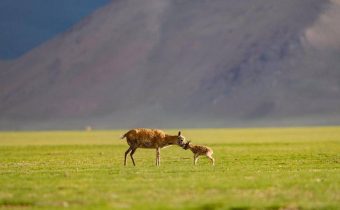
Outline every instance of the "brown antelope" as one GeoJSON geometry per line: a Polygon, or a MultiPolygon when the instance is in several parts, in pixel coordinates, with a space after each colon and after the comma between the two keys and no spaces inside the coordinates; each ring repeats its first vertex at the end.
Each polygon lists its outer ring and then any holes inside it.
{"type": "Polygon", "coordinates": [[[156,165],[159,166],[160,164],[160,149],[171,145],[175,145],[183,146],[185,139],[185,137],[181,135],[181,132],[179,131],[178,135],[170,135],[166,134],[161,130],[155,129],[151,129],[139,128],[130,130],[121,137],[121,139],[126,138],[128,145],[130,146],[126,152],[125,151],[124,165],[126,165],[126,158],[129,153],[132,160],[133,165],[135,166],[135,162],[133,158],[133,154],[134,154],[137,148],[156,148],[156,165]]]}
{"type": "Polygon", "coordinates": [[[215,165],[215,161],[213,157],[212,158],[213,150],[210,148],[205,146],[199,145],[195,145],[190,143],[190,141],[186,142],[188,143],[183,144],[182,148],[186,150],[189,149],[193,152],[194,156],[194,164],[195,166],[198,160],[199,156],[203,155],[207,157],[211,160],[212,164],[215,165]]]}

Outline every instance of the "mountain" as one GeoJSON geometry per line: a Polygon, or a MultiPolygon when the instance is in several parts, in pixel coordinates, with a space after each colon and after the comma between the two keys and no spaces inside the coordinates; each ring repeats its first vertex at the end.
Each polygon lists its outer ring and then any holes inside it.
{"type": "Polygon", "coordinates": [[[135,0],[124,1],[113,1],[84,19],[70,30],[52,39],[12,62],[1,62],[0,129],[81,129],[88,125],[99,128],[144,127],[215,127],[234,126],[336,124],[340,122],[340,41],[338,20],[340,11],[340,1],[296,0],[279,1],[263,0],[244,1],[236,0],[217,0],[213,1],[199,0],[178,1],[154,0],[139,1],[135,0]]]}

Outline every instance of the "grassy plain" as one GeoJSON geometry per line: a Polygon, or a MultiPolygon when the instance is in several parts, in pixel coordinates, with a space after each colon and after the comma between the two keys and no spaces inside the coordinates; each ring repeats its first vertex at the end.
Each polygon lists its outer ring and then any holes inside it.
{"type": "MultiPolygon", "coordinates": [[[[217,166],[212,167],[208,159],[202,157],[196,166],[192,165],[192,153],[175,146],[161,150],[161,167],[155,167],[155,150],[139,149],[134,153],[137,166],[133,167],[130,158],[127,166],[123,167],[123,154],[127,148],[126,141],[118,138],[125,131],[99,131],[21,132],[0,132],[0,209],[180,209],[200,209],[204,210],[221,209],[241,210],[260,209],[274,210],[279,209],[340,209],[340,127],[310,127],[306,128],[272,128],[250,129],[183,129],[182,134],[195,143],[208,145],[213,148],[217,166]]],[[[166,130],[170,133],[178,133],[174,130],[166,130]]]]}

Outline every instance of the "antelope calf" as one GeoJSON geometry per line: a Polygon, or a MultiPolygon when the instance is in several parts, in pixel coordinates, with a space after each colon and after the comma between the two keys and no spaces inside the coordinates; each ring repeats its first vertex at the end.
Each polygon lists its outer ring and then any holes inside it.
{"type": "Polygon", "coordinates": [[[215,166],[215,161],[213,157],[212,158],[213,151],[212,149],[206,146],[198,145],[191,144],[189,140],[187,143],[183,144],[182,148],[186,150],[189,149],[193,152],[194,156],[194,165],[196,165],[198,160],[199,156],[205,156],[209,158],[211,161],[213,166],[214,164],[215,166]]]}
{"type": "Polygon", "coordinates": [[[185,137],[181,135],[181,133],[179,130],[178,135],[171,135],[165,134],[162,130],[154,129],[139,128],[130,130],[121,137],[121,139],[127,138],[126,139],[129,146],[128,150],[125,152],[124,165],[126,165],[126,158],[129,153],[133,164],[135,167],[135,162],[133,158],[133,154],[134,154],[137,148],[156,148],[156,165],[159,166],[160,164],[160,149],[172,145],[177,145],[182,146],[184,145],[185,137]]]}

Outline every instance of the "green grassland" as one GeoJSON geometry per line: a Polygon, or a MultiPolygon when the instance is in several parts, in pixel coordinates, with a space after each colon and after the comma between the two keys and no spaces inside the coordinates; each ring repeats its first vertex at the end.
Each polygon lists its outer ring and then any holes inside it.
{"type": "MultiPolygon", "coordinates": [[[[128,147],[125,140],[118,139],[124,131],[11,132],[0,132],[0,209],[180,209],[230,209],[234,210],[261,209],[273,210],[278,209],[340,209],[340,127],[311,127],[307,128],[272,128],[250,129],[184,129],[181,133],[194,143],[207,145],[213,149],[217,165],[212,167],[208,158],[200,158],[197,166],[193,166],[193,154],[175,145],[161,150],[161,167],[155,167],[155,149],[138,149],[134,155],[137,166],[133,167],[130,158],[127,166],[123,167],[123,154],[128,147]]],[[[176,130],[167,130],[168,133],[177,134],[176,130]]]]}

